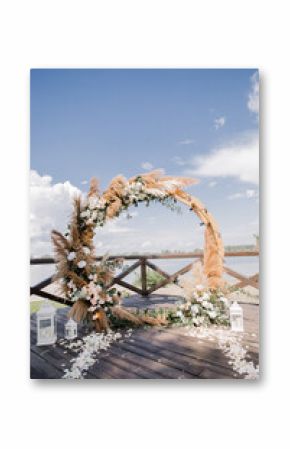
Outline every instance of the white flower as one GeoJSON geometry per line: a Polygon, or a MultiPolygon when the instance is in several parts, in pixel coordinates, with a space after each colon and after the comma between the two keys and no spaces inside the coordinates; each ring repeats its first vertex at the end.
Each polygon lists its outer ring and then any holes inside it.
{"type": "Polygon", "coordinates": [[[86,300],[87,296],[88,292],[87,293],[87,289],[88,288],[84,287],[80,290],[80,297],[85,298],[86,300]]]}
{"type": "Polygon", "coordinates": [[[78,262],[77,265],[79,268],[84,268],[86,265],[86,261],[82,260],[78,262]]]}
{"type": "Polygon", "coordinates": [[[204,292],[203,295],[203,299],[207,301],[210,299],[210,295],[208,293],[204,292]]]}
{"type": "Polygon", "coordinates": [[[94,312],[95,311],[97,307],[95,306],[90,306],[88,309],[89,312],[94,312]]]}
{"type": "Polygon", "coordinates": [[[76,286],[72,280],[70,280],[67,284],[68,287],[74,289],[76,288],[76,286]]]}
{"type": "Polygon", "coordinates": [[[97,294],[99,293],[103,290],[101,286],[100,285],[96,285],[95,284],[94,289],[97,294]]]}
{"type": "Polygon", "coordinates": [[[207,309],[213,309],[213,304],[207,301],[203,300],[202,302],[202,306],[207,309]]]}
{"type": "Polygon", "coordinates": [[[220,300],[221,301],[227,306],[229,305],[229,302],[227,298],[225,297],[221,297],[220,300]]]}
{"type": "Polygon", "coordinates": [[[90,250],[87,246],[83,246],[83,251],[85,255],[89,255],[90,254],[90,250]]]}
{"type": "Polygon", "coordinates": [[[204,288],[204,286],[200,284],[198,284],[197,286],[196,284],[196,288],[198,291],[202,291],[204,288]]]}
{"type": "Polygon", "coordinates": [[[162,190],[155,188],[150,188],[146,189],[146,192],[150,194],[151,195],[162,198],[165,196],[166,196],[166,192],[163,192],[162,190]]]}
{"type": "Polygon", "coordinates": [[[89,207],[91,210],[97,207],[98,203],[98,199],[95,197],[90,197],[89,200],[89,207]]]}
{"type": "Polygon", "coordinates": [[[176,312],[176,316],[180,318],[182,322],[183,322],[185,318],[181,310],[180,310],[176,312]]]}
{"type": "Polygon", "coordinates": [[[106,203],[106,200],[102,198],[98,200],[97,208],[101,209],[105,207],[106,203]]]}
{"type": "Polygon", "coordinates": [[[207,311],[208,315],[211,319],[215,319],[217,317],[217,313],[214,311],[208,311],[208,313],[207,311]]]}
{"type": "Polygon", "coordinates": [[[141,191],[143,188],[143,184],[139,181],[137,182],[136,182],[134,186],[136,190],[137,191],[141,191]]]}
{"type": "Polygon", "coordinates": [[[199,311],[199,309],[198,305],[194,304],[196,305],[191,306],[191,311],[192,315],[196,315],[199,311]]]}
{"type": "Polygon", "coordinates": [[[76,255],[76,253],[74,252],[70,252],[67,257],[67,260],[71,261],[75,259],[76,255]]]}
{"type": "Polygon", "coordinates": [[[93,212],[91,217],[92,221],[95,221],[98,217],[98,213],[95,211],[93,212]]]}
{"type": "Polygon", "coordinates": [[[90,212],[87,208],[87,210],[82,211],[80,215],[82,218],[86,218],[90,216],[90,212]]]}

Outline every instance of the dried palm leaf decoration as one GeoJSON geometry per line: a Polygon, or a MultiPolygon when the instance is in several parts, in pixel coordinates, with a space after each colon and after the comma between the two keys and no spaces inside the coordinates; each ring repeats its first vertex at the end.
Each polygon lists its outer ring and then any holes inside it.
{"type": "MultiPolygon", "coordinates": [[[[62,290],[66,297],[74,300],[75,304],[71,310],[70,315],[79,321],[90,317],[95,323],[96,331],[106,331],[110,326],[103,306],[92,310],[91,303],[94,297],[98,297],[102,305],[106,298],[113,280],[114,271],[106,265],[105,258],[98,267],[95,260],[95,251],[93,241],[95,227],[104,225],[108,220],[118,216],[121,211],[138,202],[155,200],[162,201],[169,198],[187,205],[198,217],[205,226],[205,235],[203,269],[203,273],[206,277],[208,288],[215,289],[225,286],[222,278],[224,249],[218,227],[213,217],[199,200],[185,192],[183,188],[198,182],[190,178],[165,176],[162,170],[155,170],[148,173],[138,175],[128,180],[121,175],[114,178],[105,192],[101,194],[99,188],[99,184],[96,178],[91,179],[90,188],[86,201],[79,197],[75,198],[72,219],[68,226],[68,232],[64,235],[56,231],[51,232],[57,266],[57,272],[54,279],[61,279],[62,290]],[[102,287],[102,291],[95,294],[94,282],[102,287]],[[74,298],[75,292],[80,296],[85,294],[85,297],[74,298]]],[[[110,298],[110,313],[114,316],[131,322],[137,325],[146,323],[154,325],[167,324],[165,319],[137,315],[121,307],[118,303],[118,298],[113,294],[110,298]]]]}

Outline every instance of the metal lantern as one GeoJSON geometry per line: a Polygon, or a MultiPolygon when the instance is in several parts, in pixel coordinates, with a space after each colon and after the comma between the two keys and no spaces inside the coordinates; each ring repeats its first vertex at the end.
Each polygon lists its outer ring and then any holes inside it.
{"type": "Polygon", "coordinates": [[[77,337],[77,324],[74,320],[70,318],[65,324],[65,337],[67,340],[71,340],[77,337]]]}
{"type": "Polygon", "coordinates": [[[230,310],[230,316],[231,330],[235,332],[243,332],[244,328],[243,323],[243,310],[241,306],[236,301],[231,305],[230,310]]]}
{"type": "Polygon", "coordinates": [[[51,345],[55,343],[57,339],[56,313],[56,309],[46,299],[43,303],[40,309],[37,313],[37,346],[46,345],[51,345]]]}

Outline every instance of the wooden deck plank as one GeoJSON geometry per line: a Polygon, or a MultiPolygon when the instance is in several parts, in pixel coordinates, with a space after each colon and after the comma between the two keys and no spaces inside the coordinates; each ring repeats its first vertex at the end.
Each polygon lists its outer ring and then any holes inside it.
{"type": "Polygon", "coordinates": [[[148,365],[146,358],[145,360],[137,355],[131,353],[127,351],[121,346],[117,345],[113,345],[110,349],[109,353],[105,355],[111,359],[115,363],[120,364],[128,370],[134,372],[141,378],[164,378],[164,376],[159,373],[158,374],[158,370],[154,371],[154,366],[148,365]]]}
{"type": "MultiPolygon", "coordinates": [[[[171,329],[166,329],[166,331],[157,332],[154,336],[151,334],[152,339],[150,341],[151,345],[153,340],[156,350],[165,351],[177,356],[182,356],[203,362],[202,364],[206,363],[215,365],[215,366],[228,369],[228,360],[218,348],[214,342],[202,340],[189,336],[184,336],[184,335],[171,332],[171,329]]],[[[136,345],[138,341],[138,334],[135,338],[136,345]]]]}
{"type": "Polygon", "coordinates": [[[30,378],[33,379],[57,379],[61,378],[63,374],[61,370],[53,366],[48,362],[40,356],[32,351],[31,350],[30,357],[30,378]]]}
{"type": "MultiPolygon", "coordinates": [[[[184,374],[183,369],[177,369],[163,362],[160,358],[157,353],[153,352],[148,352],[138,350],[134,351],[135,346],[134,344],[130,345],[128,342],[123,342],[119,349],[123,355],[122,357],[130,362],[132,367],[132,362],[141,368],[138,373],[141,377],[145,371],[146,378],[174,378],[176,379],[182,376],[186,378],[192,378],[191,375],[184,374]],[[151,377],[147,377],[147,373],[150,374],[151,372],[151,377]]],[[[113,358],[115,355],[115,350],[109,350],[109,355],[113,354],[113,358]]]]}
{"type": "MultiPolygon", "coordinates": [[[[141,341],[136,339],[131,345],[125,343],[127,349],[129,349],[133,352],[137,353],[153,360],[157,360],[161,363],[191,376],[192,378],[199,377],[202,371],[206,367],[211,367],[212,370],[227,378],[233,377],[233,372],[226,361],[225,365],[213,363],[211,362],[209,354],[203,358],[199,358],[191,354],[184,355],[164,348],[165,347],[143,341],[141,341]]],[[[220,353],[221,357],[222,353],[220,353]]]]}
{"type": "Polygon", "coordinates": [[[172,360],[167,359],[161,355],[158,350],[157,352],[155,347],[150,347],[150,350],[146,347],[139,345],[127,343],[122,344],[123,349],[141,357],[150,361],[150,365],[154,368],[158,367],[159,372],[163,374],[167,378],[174,378],[176,379],[184,376],[185,371],[187,379],[189,374],[191,378],[197,377],[197,374],[192,370],[185,369],[182,365],[172,360]]]}
{"type": "MultiPolygon", "coordinates": [[[[217,346],[217,341],[202,340],[188,335],[188,330],[184,327],[172,327],[170,328],[144,328],[134,330],[131,337],[120,342],[116,342],[105,352],[97,354],[95,363],[84,376],[87,379],[191,379],[195,378],[206,379],[225,379],[242,377],[234,373],[228,362],[229,360],[217,346]]],[[[57,309],[58,335],[58,342],[53,346],[36,346],[36,315],[31,315],[31,379],[57,379],[63,376],[65,368],[71,368],[72,358],[76,357],[78,351],[71,348],[63,347],[60,341],[64,333],[64,325],[67,319],[68,308],[57,309]]],[[[244,315],[245,331],[242,335],[242,342],[247,348],[249,358],[257,365],[259,358],[259,307],[251,305],[243,305],[244,315]]],[[[78,326],[78,336],[82,337],[88,331],[84,326],[78,326]]]]}

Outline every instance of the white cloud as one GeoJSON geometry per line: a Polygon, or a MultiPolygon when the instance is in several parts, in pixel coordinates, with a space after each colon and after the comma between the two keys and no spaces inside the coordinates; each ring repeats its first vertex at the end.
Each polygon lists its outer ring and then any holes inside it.
{"type": "MultiPolygon", "coordinates": [[[[96,234],[100,237],[104,237],[108,236],[112,234],[126,234],[134,231],[135,230],[131,227],[127,226],[128,220],[127,215],[123,214],[118,217],[112,219],[106,222],[106,225],[103,227],[96,228],[96,234]]],[[[133,212],[128,214],[132,217],[137,216],[138,212],[133,212]]]]}
{"type": "Polygon", "coordinates": [[[217,184],[217,182],[215,181],[211,181],[210,183],[209,181],[209,185],[208,183],[209,187],[211,187],[211,188],[216,186],[217,184]]]}
{"type": "Polygon", "coordinates": [[[182,140],[178,142],[178,145],[190,145],[194,143],[195,142],[194,139],[188,138],[183,140],[182,140]]]}
{"type": "Polygon", "coordinates": [[[226,121],[226,117],[222,116],[221,117],[214,119],[214,126],[216,130],[217,130],[225,125],[226,121]]]}
{"type": "Polygon", "coordinates": [[[238,179],[241,181],[255,184],[259,184],[259,143],[257,134],[252,134],[243,137],[232,142],[226,143],[222,146],[203,156],[199,156],[192,159],[191,161],[192,169],[186,170],[186,174],[191,176],[212,177],[233,177],[238,179]]]}
{"type": "Polygon", "coordinates": [[[143,248],[147,248],[152,246],[152,242],[149,240],[145,241],[141,244],[142,249],[143,248]]]}
{"type": "Polygon", "coordinates": [[[142,162],[141,167],[145,170],[152,170],[154,167],[152,163],[148,162],[142,162]]]}
{"type": "Polygon", "coordinates": [[[72,210],[72,201],[75,196],[81,193],[79,189],[72,185],[69,181],[53,184],[51,176],[40,176],[35,170],[31,170],[30,175],[30,225],[31,247],[31,253],[36,256],[52,254],[51,239],[51,233],[52,229],[63,231],[65,228],[72,210]]]}
{"type": "Polygon", "coordinates": [[[83,185],[89,184],[88,183],[88,181],[86,180],[84,180],[80,183],[83,185]]]}
{"type": "Polygon", "coordinates": [[[232,200],[237,199],[244,198],[249,199],[258,198],[259,196],[259,194],[257,190],[251,189],[247,189],[247,190],[243,192],[239,192],[228,196],[228,199],[232,200]]]}
{"type": "Polygon", "coordinates": [[[248,96],[248,100],[247,105],[249,110],[254,113],[258,114],[259,112],[259,75],[257,70],[252,76],[251,79],[251,89],[248,96]]]}

